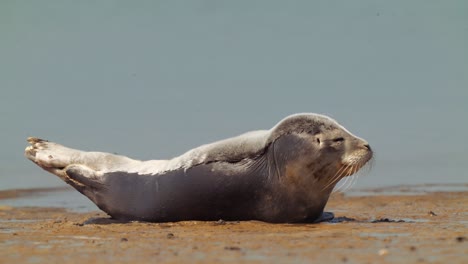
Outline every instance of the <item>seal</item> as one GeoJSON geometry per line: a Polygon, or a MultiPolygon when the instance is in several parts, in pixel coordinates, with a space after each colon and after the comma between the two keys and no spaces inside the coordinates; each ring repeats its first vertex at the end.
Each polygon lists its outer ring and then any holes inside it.
{"type": "Polygon", "coordinates": [[[329,117],[317,114],[295,114],[285,118],[269,130],[255,131],[195,148],[178,157],[167,160],[157,160],[141,161],[118,155],[101,152],[89,152],[68,148],[59,144],[33,137],[27,138],[30,145],[25,150],[25,156],[42,168],[56,175],[87,197],[101,209],[115,219],[159,222],[193,220],[256,220],[279,223],[306,222],[317,222],[333,218],[333,214],[324,212],[324,208],[334,187],[339,180],[356,172],[372,158],[373,152],[366,141],[354,135],[329,117]]]}

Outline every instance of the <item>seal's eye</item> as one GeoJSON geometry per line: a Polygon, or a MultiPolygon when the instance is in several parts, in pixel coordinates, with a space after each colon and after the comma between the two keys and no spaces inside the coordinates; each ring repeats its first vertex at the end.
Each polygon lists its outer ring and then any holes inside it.
{"type": "Polygon", "coordinates": [[[319,138],[316,138],[317,143],[320,144],[321,142],[319,138]]]}
{"type": "Polygon", "coordinates": [[[343,142],[344,140],[344,138],[342,137],[337,138],[333,139],[333,142],[343,142]]]}

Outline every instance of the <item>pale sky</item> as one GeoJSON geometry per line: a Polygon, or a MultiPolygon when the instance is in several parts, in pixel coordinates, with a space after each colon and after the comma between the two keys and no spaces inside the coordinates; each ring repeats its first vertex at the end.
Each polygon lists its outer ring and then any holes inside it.
{"type": "Polygon", "coordinates": [[[358,185],[367,186],[432,183],[467,183],[468,155],[466,139],[468,132],[468,1],[374,1],[142,1],[46,1],[1,1],[0,6],[0,117],[2,146],[0,150],[0,188],[40,187],[63,184],[53,176],[40,170],[23,157],[26,136],[37,136],[81,149],[114,152],[142,159],[170,158],[196,146],[252,130],[267,129],[289,114],[300,112],[315,112],[330,115],[355,134],[368,140],[376,153],[375,163],[371,171],[359,179],[358,185]]]}

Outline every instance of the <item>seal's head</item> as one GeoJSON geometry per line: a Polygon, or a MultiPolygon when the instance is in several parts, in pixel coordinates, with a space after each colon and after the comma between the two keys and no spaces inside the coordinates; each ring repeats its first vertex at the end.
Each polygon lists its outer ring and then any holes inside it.
{"type": "Polygon", "coordinates": [[[361,168],[371,159],[373,154],[368,142],[352,134],[334,120],[324,115],[312,114],[297,114],[288,117],[279,122],[271,131],[268,141],[272,148],[273,156],[272,161],[276,167],[278,175],[283,175],[287,178],[302,178],[299,182],[306,184],[321,182],[322,190],[327,190],[331,191],[335,185],[341,178],[354,174],[361,168]]]}

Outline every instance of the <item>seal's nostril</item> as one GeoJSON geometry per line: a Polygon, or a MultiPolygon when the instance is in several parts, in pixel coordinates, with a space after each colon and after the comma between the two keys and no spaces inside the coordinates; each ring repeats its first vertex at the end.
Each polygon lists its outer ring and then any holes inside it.
{"type": "Polygon", "coordinates": [[[365,147],[369,150],[371,150],[371,148],[369,144],[365,144],[364,147],[365,147]]]}

